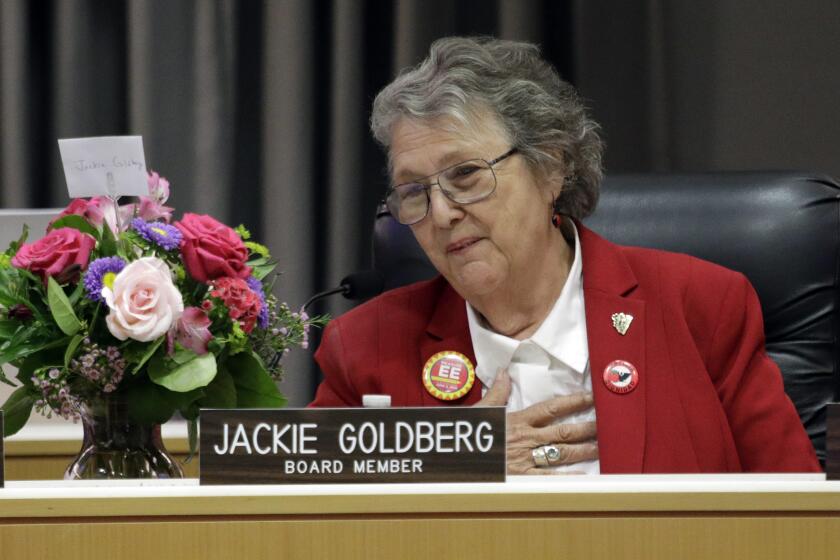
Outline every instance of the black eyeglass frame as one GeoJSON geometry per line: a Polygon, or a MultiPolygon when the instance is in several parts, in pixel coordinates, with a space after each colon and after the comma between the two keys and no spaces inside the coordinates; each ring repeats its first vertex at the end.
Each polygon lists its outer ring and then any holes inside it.
{"type": "Polygon", "coordinates": [[[503,154],[489,161],[482,158],[474,158],[457,163],[447,167],[433,174],[390,187],[386,192],[384,197],[381,202],[385,204],[392,216],[403,225],[413,225],[420,222],[427,217],[431,206],[431,198],[430,193],[433,186],[437,185],[446,198],[456,204],[462,205],[466,205],[478,202],[487,198],[495,192],[498,183],[493,166],[509,157],[518,153],[518,149],[515,146],[503,154]],[[449,192],[440,185],[439,180],[440,176],[450,170],[470,162],[471,161],[482,161],[487,164],[493,176],[494,182],[494,188],[487,193],[473,200],[466,201],[466,202],[453,199],[453,194],[449,192]],[[395,214],[388,201],[389,197],[399,188],[408,185],[414,185],[416,184],[422,185],[427,200],[426,207],[426,212],[419,219],[409,222],[401,222],[399,219],[399,213],[395,214]],[[424,181],[431,178],[435,178],[434,182],[425,183],[424,181]]]}

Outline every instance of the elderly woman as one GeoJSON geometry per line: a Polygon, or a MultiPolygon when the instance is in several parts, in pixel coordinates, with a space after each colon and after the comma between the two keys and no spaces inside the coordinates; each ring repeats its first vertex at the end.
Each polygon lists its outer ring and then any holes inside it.
{"type": "Polygon", "coordinates": [[[359,406],[364,394],[390,394],[393,406],[507,405],[509,474],[780,471],[819,471],[814,451],[784,390],[778,367],[765,355],[759,302],[747,280],[739,274],[689,256],[611,244],[579,223],[596,208],[601,177],[602,140],[575,92],[540,55],[535,45],[484,38],[448,38],[433,43],[429,57],[384,88],[375,99],[371,124],[376,139],[387,149],[392,185],[385,196],[393,217],[409,227],[441,276],[386,293],[330,322],[316,357],[325,375],[313,406],[359,406]]]}

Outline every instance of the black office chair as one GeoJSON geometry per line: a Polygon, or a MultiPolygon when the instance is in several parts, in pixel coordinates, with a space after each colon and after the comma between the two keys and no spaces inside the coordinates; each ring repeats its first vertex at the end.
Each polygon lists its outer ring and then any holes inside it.
{"type": "MultiPolygon", "coordinates": [[[[840,378],[840,338],[837,298],[840,294],[840,185],[829,177],[797,172],[733,172],[677,175],[615,175],[605,179],[597,212],[584,223],[607,239],[620,243],[687,253],[744,273],[753,284],[761,300],[764,316],[767,352],[781,368],[787,393],[793,401],[822,462],[825,458],[825,404],[836,400],[840,378]]],[[[407,226],[399,225],[381,205],[375,221],[373,249],[374,267],[383,274],[386,290],[436,275],[407,226]]]]}

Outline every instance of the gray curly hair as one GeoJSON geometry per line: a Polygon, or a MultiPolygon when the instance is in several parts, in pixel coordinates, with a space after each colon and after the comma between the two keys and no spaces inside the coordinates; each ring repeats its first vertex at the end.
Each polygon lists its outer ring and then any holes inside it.
{"type": "Polygon", "coordinates": [[[541,58],[539,48],[534,44],[483,37],[448,37],[433,42],[428,58],[414,68],[405,70],[378,94],[374,102],[370,125],[374,137],[388,151],[393,125],[401,116],[422,120],[448,117],[468,127],[489,112],[497,117],[512,144],[544,181],[555,181],[563,177],[564,183],[554,206],[560,213],[580,219],[592,213],[597,205],[600,184],[603,174],[601,165],[603,144],[598,132],[599,126],[591,118],[574,88],[563,80],[552,66],[541,58]]]}

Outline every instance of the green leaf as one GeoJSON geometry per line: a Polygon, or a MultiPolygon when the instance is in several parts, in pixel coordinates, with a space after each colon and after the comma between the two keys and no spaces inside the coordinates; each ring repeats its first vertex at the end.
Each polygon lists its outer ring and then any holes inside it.
{"type": "Polygon", "coordinates": [[[26,241],[28,237],[29,231],[29,226],[26,224],[24,224],[22,230],[21,236],[17,240],[12,242],[9,247],[6,253],[7,255],[12,256],[16,254],[18,250],[26,241]]]}
{"type": "Polygon", "coordinates": [[[16,319],[4,319],[0,321],[0,341],[8,340],[12,338],[19,328],[20,328],[25,324],[21,321],[16,319]]]}
{"type": "Polygon", "coordinates": [[[29,341],[24,339],[18,343],[9,344],[0,351],[0,364],[19,360],[33,354],[44,350],[66,345],[68,342],[68,337],[62,337],[45,342],[42,340],[29,341]]]}
{"type": "Polygon", "coordinates": [[[137,374],[140,370],[156,352],[166,338],[166,335],[162,335],[152,344],[148,348],[145,353],[141,356],[139,360],[132,370],[132,374],[137,374]]]}
{"type": "Polygon", "coordinates": [[[18,274],[24,277],[30,281],[34,284],[39,286],[42,285],[42,281],[40,277],[36,276],[35,274],[30,271],[26,269],[16,269],[18,274]]]}
{"type": "Polygon", "coordinates": [[[130,387],[126,394],[130,417],[135,421],[143,425],[161,424],[169,420],[178,408],[167,396],[168,390],[152,383],[144,382],[130,387]]]}
{"type": "Polygon", "coordinates": [[[196,358],[198,354],[192,350],[184,348],[184,347],[177,343],[175,345],[175,350],[169,358],[178,365],[182,365],[196,358]]]}
{"type": "Polygon", "coordinates": [[[88,327],[90,332],[96,332],[96,324],[99,317],[100,311],[102,307],[102,303],[97,303],[95,307],[91,318],[88,327]]]}
{"type": "Polygon", "coordinates": [[[165,360],[151,360],[148,367],[149,376],[155,383],[176,392],[187,392],[197,388],[205,387],[215,378],[217,371],[216,359],[214,354],[208,352],[174,368],[168,369],[165,364],[165,360]]]}
{"type": "Polygon", "coordinates": [[[237,406],[241,408],[278,408],[284,406],[287,400],[279,391],[275,382],[267,372],[265,367],[259,357],[249,352],[242,352],[227,359],[225,367],[232,375],[237,392],[237,406]]]}
{"type": "Polygon", "coordinates": [[[247,265],[251,267],[259,266],[267,264],[269,261],[269,259],[263,256],[262,256],[246,262],[247,265]]]}
{"type": "Polygon", "coordinates": [[[18,297],[18,302],[23,304],[27,306],[33,312],[35,320],[42,323],[47,323],[49,319],[39,306],[35,306],[31,301],[27,299],[22,297],[18,297]]]}
{"type": "Polygon", "coordinates": [[[76,229],[93,237],[98,240],[100,236],[98,230],[80,215],[67,215],[53,222],[50,228],[52,230],[64,227],[76,229]]]}
{"type": "Polygon", "coordinates": [[[82,326],[73,309],[65,293],[53,277],[48,277],[48,301],[50,310],[54,320],[61,331],[69,336],[76,334],[82,326]]]}
{"type": "Polygon", "coordinates": [[[172,402],[185,418],[196,418],[198,411],[197,401],[204,396],[205,388],[198,388],[187,392],[180,392],[166,391],[168,400],[172,402]],[[191,412],[195,410],[194,414],[191,412]]]}
{"type": "Polygon", "coordinates": [[[68,298],[72,306],[76,305],[81,296],[84,291],[84,284],[81,280],[68,298]]]}
{"type": "Polygon", "coordinates": [[[107,223],[104,223],[102,229],[100,244],[99,245],[100,255],[104,257],[110,256],[114,256],[118,254],[118,243],[113,233],[107,223]]]}
{"type": "Polygon", "coordinates": [[[31,389],[25,386],[19,388],[11,394],[2,407],[4,414],[4,436],[9,436],[19,431],[25,424],[29,418],[33,407],[38,395],[31,389]]]}
{"type": "Polygon", "coordinates": [[[69,363],[76,351],[79,345],[84,338],[84,334],[76,334],[71,340],[66,349],[64,356],[64,366],[65,368],[69,367],[69,363]]]}
{"type": "Polygon", "coordinates": [[[43,320],[44,316],[40,309],[34,305],[27,297],[36,296],[43,294],[43,281],[27,270],[14,268],[8,269],[4,269],[0,266],[0,306],[8,308],[18,304],[26,305],[33,313],[38,320],[43,320]]]}
{"type": "Polygon", "coordinates": [[[254,266],[252,270],[252,274],[256,279],[261,280],[268,276],[276,267],[278,263],[268,263],[265,264],[254,266]]]}
{"type": "Polygon", "coordinates": [[[14,383],[7,377],[2,365],[0,365],[0,382],[4,383],[12,387],[16,387],[18,386],[14,383]]]}
{"type": "Polygon", "coordinates": [[[214,380],[206,386],[204,396],[199,402],[200,408],[234,408],[237,404],[237,392],[233,377],[226,368],[220,368],[214,380]]]}

